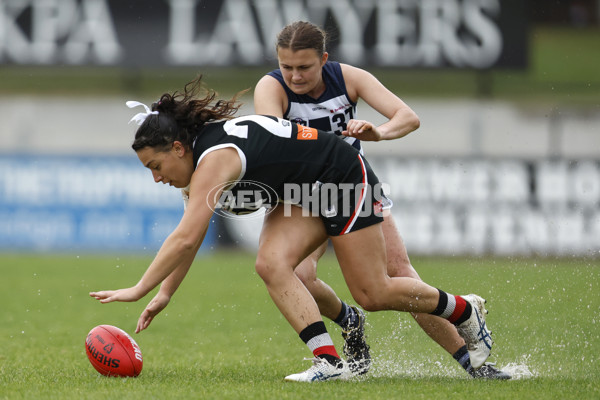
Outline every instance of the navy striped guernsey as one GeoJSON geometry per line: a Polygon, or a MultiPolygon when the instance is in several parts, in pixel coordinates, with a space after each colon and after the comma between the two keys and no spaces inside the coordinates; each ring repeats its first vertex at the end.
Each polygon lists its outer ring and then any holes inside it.
{"type": "MultiPolygon", "coordinates": [[[[341,136],[342,131],[345,130],[349,120],[355,118],[356,112],[356,103],[350,100],[346,87],[340,64],[333,61],[327,61],[322,68],[322,75],[326,90],[320,97],[316,99],[308,95],[299,95],[295,93],[285,84],[280,69],[273,70],[267,74],[277,79],[285,90],[288,100],[288,106],[283,116],[287,120],[341,136]]],[[[349,137],[342,138],[362,153],[361,145],[358,139],[349,137]]]]}

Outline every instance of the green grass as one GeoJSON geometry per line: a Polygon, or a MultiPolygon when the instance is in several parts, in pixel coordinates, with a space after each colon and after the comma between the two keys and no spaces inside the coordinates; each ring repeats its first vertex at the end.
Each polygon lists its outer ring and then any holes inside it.
{"type": "MultiPolygon", "coordinates": [[[[0,255],[2,286],[0,293],[0,399],[80,399],[103,398],[126,399],[308,399],[472,398],[575,399],[600,397],[600,332],[600,264],[599,260],[515,259],[466,259],[416,258],[412,260],[425,281],[454,293],[476,292],[488,298],[489,321],[496,338],[494,357],[499,366],[518,372],[517,379],[506,382],[486,382],[470,380],[457,364],[424,334],[407,315],[390,312],[368,313],[368,334],[374,360],[371,375],[358,381],[310,385],[286,383],[281,378],[308,367],[308,350],[277,311],[253,268],[253,255],[241,253],[215,253],[199,257],[172,302],[147,331],[135,336],[144,354],[144,369],[137,379],[104,378],[93,369],[85,356],[84,341],[88,330],[99,324],[114,324],[132,333],[139,314],[151,296],[137,303],[100,304],[88,297],[88,291],[129,286],[138,280],[151,259],[144,257],[74,255],[52,256],[0,255]]],[[[346,300],[350,298],[334,259],[329,256],[324,259],[318,273],[346,300]]],[[[336,346],[341,349],[340,329],[327,322],[336,346]]]]}
{"type": "MultiPolygon", "coordinates": [[[[545,106],[563,105],[598,109],[600,102],[600,51],[600,28],[577,29],[536,26],[530,33],[529,67],[525,70],[498,69],[489,71],[461,70],[452,69],[442,70],[384,68],[369,68],[385,85],[402,97],[429,97],[442,98],[465,97],[488,97],[545,106]]],[[[201,71],[208,86],[224,94],[229,94],[247,88],[253,88],[258,79],[276,65],[242,68],[201,68],[125,69],[106,67],[0,67],[0,94],[69,95],[136,95],[140,97],[154,97],[166,91],[178,90],[201,71]]]]}

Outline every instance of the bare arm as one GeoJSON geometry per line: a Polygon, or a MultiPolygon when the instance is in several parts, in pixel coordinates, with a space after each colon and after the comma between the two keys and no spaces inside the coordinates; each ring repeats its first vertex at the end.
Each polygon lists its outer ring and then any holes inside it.
{"type": "MultiPolygon", "coordinates": [[[[104,303],[115,301],[137,301],[144,296],[162,282],[164,283],[159,292],[162,299],[170,298],[186,275],[197,251],[200,247],[207,230],[214,206],[219,196],[209,196],[210,190],[219,185],[237,179],[241,171],[241,161],[236,151],[230,148],[226,148],[211,152],[202,161],[192,176],[190,188],[190,202],[178,226],[167,238],[154,259],[138,283],[134,286],[126,289],[91,292],[90,295],[104,303]]],[[[140,326],[138,321],[138,331],[140,326]]]]}
{"type": "Polygon", "coordinates": [[[285,91],[279,82],[274,78],[268,75],[265,75],[260,79],[255,88],[254,95],[254,108],[256,114],[269,115],[281,118],[286,110],[288,105],[287,97],[285,91]]]}
{"type": "Polygon", "coordinates": [[[197,250],[190,257],[190,259],[186,260],[175,269],[163,282],[158,292],[152,300],[148,304],[139,317],[135,333],[138,333],[148,327],[156,315],[160,313],[169,303],[172,296],[178,288],[187,274],[190,268],[197,250]]]}
{"type": "Polygon", "coordinates": [[[356,101],[361,98],[371,107],[389,120],[378,126],[363,120],[350,120],[346,130],[343,135],[355,137],[361,140],[371,141],[390,140],[400,138],[417,129],[420,125],[419,118],[413,110],[397,96],[384,86],[380,81],[367,71],[342,63],[342,69],[348,92],[351,98],[356,101]]]}

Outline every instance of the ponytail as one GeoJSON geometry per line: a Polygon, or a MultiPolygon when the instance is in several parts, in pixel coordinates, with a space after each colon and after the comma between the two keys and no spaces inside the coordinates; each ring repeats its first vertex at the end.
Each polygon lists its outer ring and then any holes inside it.
{"type": "Polygon", "coordinates": [[[135,152],[146,147],[155,148],[159,151],[168,151],[174,141],[179,141],[190,150],[195,137],[206,122],[233,118],[236,113],[242,105],[237,99],[248,90],[238,92],[231,100],[215,100],[217,95],[215,91],[203,87],[200,76],[185,85],[184,92],[164,93],[157,102],[152,104],[151,110],[159,113],[149,115],[138,129],[132,147],[135,152]],[[197,98],[201,90],[206,93],[204,97],[197,98]]]}

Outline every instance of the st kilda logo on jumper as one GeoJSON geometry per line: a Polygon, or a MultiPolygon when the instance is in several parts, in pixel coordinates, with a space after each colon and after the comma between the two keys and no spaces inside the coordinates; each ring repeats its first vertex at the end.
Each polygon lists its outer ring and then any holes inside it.
{"type": "Polygon", "coordinates": [[[263,207],[268,214],[277,206],[278,196],[274,189],[260,182],[249,180],[242,180],[237,182],[233,181],[223,183],[212,188],[207,197],[207,203],[212,210],[218,214],[227,218],[263,218],[262,213],[255,213],[263,207]]]}

